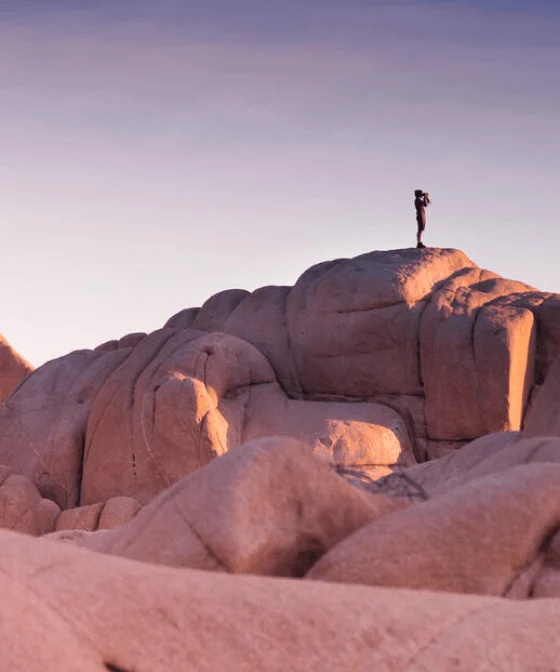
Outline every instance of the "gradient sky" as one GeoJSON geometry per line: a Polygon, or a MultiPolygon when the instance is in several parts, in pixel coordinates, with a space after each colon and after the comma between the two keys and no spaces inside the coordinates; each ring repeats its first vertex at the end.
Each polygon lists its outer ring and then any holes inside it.
{"type": "Polygon", "coordinates": [[[549,291],[560,291],[558,248],[560,244],[560,3],[502,1],[447,2],[351,0],[192,0],[0,0],[0,157],[2,241],[0,331],[33,364],[134,331],[152,331],[183,307],[198,305],[220,289],[293,283],[308,266],[323,260],[357,255],[370,250],[408,247],[416,243],[412,190],[423,187],[433,198],[424,242],[431,246],[460,248],[481,266],[549,291]]]}

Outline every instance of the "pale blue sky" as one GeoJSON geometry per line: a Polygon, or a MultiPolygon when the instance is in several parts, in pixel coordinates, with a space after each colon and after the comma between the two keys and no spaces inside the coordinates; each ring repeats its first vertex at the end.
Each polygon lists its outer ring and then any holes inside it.
{"type": "Polygon", "coordinates": [[[550,291],[560,291],[557,263],[560,166],[560,12],[553,2],[379,2],[352,0],[203,2],[62,0],[0,1],[0,163],[3,258],[1,268],[0,332],[35,365],[76,348],[89,347],[131,331],[151,331],[183,307],[198,305],[217,290],[239,287],[251,290],[266,284],[291,284],[312,263],[373,250],[412,246],[416,240],[412,190],[423,187],[433,196],[425,239],[427,245],[462,248],[479,265],[550,291]]]}

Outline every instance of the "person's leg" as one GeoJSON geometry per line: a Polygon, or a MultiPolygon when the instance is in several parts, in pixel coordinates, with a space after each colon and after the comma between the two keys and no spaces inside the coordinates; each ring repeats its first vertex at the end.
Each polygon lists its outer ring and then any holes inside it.
{"type": "Polygon", "coordinates": [[[423,247],[422,240],[421,242],[423,232],[425,227],[424,226],[422,221],[421,220],[417,220],[417,248],[423,247]]]}

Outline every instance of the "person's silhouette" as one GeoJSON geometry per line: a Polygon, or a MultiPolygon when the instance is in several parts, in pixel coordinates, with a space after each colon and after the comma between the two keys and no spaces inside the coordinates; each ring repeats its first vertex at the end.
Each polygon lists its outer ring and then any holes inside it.
{"type": "Polygon", "coordinates": [[[424,248],[425,246],[421,240],[426,224],[426,213],[425,209],[430,203],[429,194],[420,190],[415,190],[414,194],[415,198],[414,203],[416,211],[417,231],[417,248],[424,248]]]}

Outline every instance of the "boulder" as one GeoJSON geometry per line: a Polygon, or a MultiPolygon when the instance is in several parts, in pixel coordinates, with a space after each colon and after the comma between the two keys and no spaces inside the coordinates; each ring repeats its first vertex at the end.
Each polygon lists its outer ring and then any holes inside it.
{"type": "Polygon", "coordinates": [[[33,366],[14,350],[2,335],[0,335],[0,405],[4,402],[18,385],[33,371],[33,366]]]}
{"type": "MultiPolygon", "coordinates": [[[[560,438],[550,437],[542,437],[526,438],[524,434],[519,432],[504,432],[484,436],[466,445],[459,450],[452,450],[440,458],[407,468],[401,473],[425,492],[427,497],[433,497],[453,491],[462,486],[483,477],[503,472],[513,466],[531,463],[560,463],[560,438]]],[[[383,491],[383,480],[376,482],[376,491],[383,491]]]]}
{"type": "Polygon", "coordinates": [[[355,464],[365,471],[383,474],[415,462],[407,427],[398,413],[382,405],[370,403],[350,404],[290,400],[280,387],[269,363],[255,347],[236,337],[222,333],[165,328],[149,335],[132,333],[110,348],[76,352],[48,363],[31,375],[0,409],[0,462],[33,481],[45,497],[52,499],[67,510],[122,496],[132,497],[143,504],[181,478],[227,450],[255,438],[277,434],[302,438],[313,449],[328,453],[333,463],[355,464]]]}
{"type": "Polygon", "coordinates": [[[287,319],[288,333],[302,389],[305,394],[332,393],[360,397],[382,394],[418,394],[422,390],[418,358],[418,335],[420,319],[430,293],[437,284],[468,264],[469,260],[461,253],[449,250],[398,250],[389,252],[374,252],[349,260],[339,260],[315,266],[302,275],[290,293],[287,304],[287,319]]]}
{"type": "Polygon", "coordinates": [[[34,536],[39,536],[53,531],[57,517],[60,512],[59,507],[52,501],[42,498],[36,487],[26,477],[15,474],[10,474],[0,482],[0,528],[22,532],[34,536]]]}
{"type": "Polygon", "coordinates": [[[363,525],[406,505],[398,500],[366,493],[355,488],[335,473],[328,463],[313,454],[308,447],[294,439],[286,437],[269,437],[238,447],[182,480],[148,504],[128,523],[103,536],[79,537],[77,541],[97,551],[157,564],[240,573],[298,576],[303,574],[317,558],[339,541],[363,525]]]}
{"type": "Polygon", "coordinates": [[[222,326],[222,330],[240,338],[254,345],[267,359],[273,368],[280,385],[291,397],[300,398],[302,394],[297,371],[295,365],[286,325],[286,303],[291,287],[268,286],[256,290],[244,298],[229,315],[222,326]]]}
{"type": "Polygon", "coordinates": [[[97,529],[100,516],[104,505],[102,501],[90,505],[67,509],[58,516],[55,531],[59,532],[67,530],[75,530],[92,531],[97,529]]]}
{"type": "Polygon", "coordinates": [[[93,400],[109,375],[131,353],[129,348],[110,351],[77,351],[58,359],[46,363],[27,378],[0,408],[0,462],[30,479],[39,489],[43,496],[53,500],[63,509],[79,505],[82,463],[86,428],[93,400]]]}
{"type": "Polygon", "coordinates": [[[426,414],[427,434],[430,439],[444,441],[461,441],[473,439],[491,432],[517,430],[521,428],[524,412],[534,377],[535,355],[535,328],[533,314],[529,310],[517,307],[489,304],[496,294],[480,290],[480,283],[473,288],[460,287],[454,293],[444,288],[434,294],[423,316],[420,341],[421,351],[422,376],[426,398],[426,414]]]}
{"type": "Polygon", "coordinates": [[[538,392],[532,404],[525,423],[524,432],[527,437],[547,436],[556,436],[560,437],[560,355],[556,359],[548,374],[544,383],[538,392]]]}
{"type": "Polygon", "coordinates": [[[558,662],[557,625],[560,618],[560,599],[517,601],[496,598],[365,587],[328,585],[322,582],[242,576],[160,567],[95,553],[46,540],[32,540],[22,535],[0,531],[0,589],[2,596],[0,608],[0,668],[4,670],[106,672],[110,670],[146,670],[164,672],[235,670],[253,669],[261,672],[367,670],[416,670],[481,672],[485,670],[555,670],[558,662]]]}
{"type": "MultiPolygon", "coordinates": [[[[514,467],[504,472],[476,480],[454,491],[391,514],[362,528],[333,548],[310,570],[308,577],[316,580],[382,586],[504,596],[521,574],[535,562],[554,532],[560,528],[560,464],[531,464],[514,467]]],[[[529,596],[532,585],[525,583],[525,597],[529,596]]]]}
{"type": "Polygon", "coordinates": [[[58,516],[55,529],[57,533],[70,530],[90,531],[114,529],[132,520],[141,507],[139,502],[129,497],[113,497],[106,501],[65,510],[58,516]]]}
{"type": "Polygon", "coordinates": [[[241,289],[230,289],[218,293],[209,298],[201,307],[197,313],[192,323],[191,328],[210,332],[223,330],[223,326],[230,314],[242,300],[249,296],[249,291],[241,289]]]}

